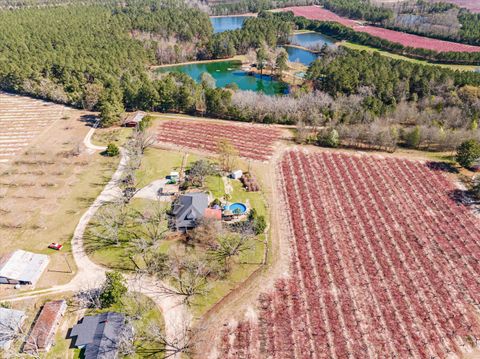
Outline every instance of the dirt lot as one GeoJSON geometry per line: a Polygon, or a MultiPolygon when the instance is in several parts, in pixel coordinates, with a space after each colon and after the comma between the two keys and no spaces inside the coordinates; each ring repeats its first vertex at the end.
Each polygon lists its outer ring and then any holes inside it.
{"type": "MultiPolygon", "coordinates": [[[[27,98],[0,94],[0,121],[2,121],[2,133],[6,133],[5,128],[13,128],[17,122],[27,118],[33,119],[16,132],[19,137],[28,133],[30,137],[24,146],[16,149],[14,156],[8,156],[8,161],[0,163],[0,255],[16,249],[21,249],[48,254],[52,257],[46,273],[37,284],[37,289],[67,282],[73,277],[74,263],[69,254],[70,248],[69,242],[74,229],[81,215],[99,193],[114,170],[117,160],[103,157],[85,148],[82,141],[89,129],[84,112],[27,98]],[[58,242],[65,245],[61,252],[54,252],[46,248],[50,242],[58,242]],[[8,126],[3,126],[4,121],[8,126]]],[[[0,295],[11,294],[7,287],[0,287],[0,295]]]]}

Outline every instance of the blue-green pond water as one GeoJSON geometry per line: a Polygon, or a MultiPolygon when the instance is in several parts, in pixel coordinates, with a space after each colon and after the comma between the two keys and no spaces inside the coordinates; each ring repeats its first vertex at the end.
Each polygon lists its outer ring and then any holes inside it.
{"type": "Polygon", "coordinates": [[[195,81],[200,82],[202,73],[206,72],[212,75],[216,82],[216,87],[224,87],[229,84],[235,83],[240,90],[249,90],[258,92],[260,91],[270,95],[281,94],[288,93],[288,85],[278,81],[274,80],[269,76],[251,75],[241,69],[241,62],[237,61],[223,61],[219,62],[201,63],[163,67],[156,70],[159,72],[182,72],[192,77],[195,81]]]}

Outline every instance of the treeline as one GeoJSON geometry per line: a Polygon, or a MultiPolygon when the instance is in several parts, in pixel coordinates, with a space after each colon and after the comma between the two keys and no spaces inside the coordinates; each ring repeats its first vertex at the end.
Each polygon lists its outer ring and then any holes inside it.
{"type": "Polygon", "coordinates": [[[28,94],[55,101],[89,109],[95,108],[100,99],[110,96],[108,89],[126,87],[129,82],[148,79],[147,66],[156,62],[159,52],[164,50],[167,45],[172,52],[179,51],[187,39],[194,44],[207,42],[213,32],[208,16],[204,13],[175,1],[161,1],[135,0],[126,2],[121,7],[98,5],[78,5],[38,8],[28,8],[0,12],[0,89],[28,94]],[[170,45],[172,39],[178,42],[170,45]]]}
{"type": "Polygon", "coordinates": [[[265,12],[258,13],[258,17],[245,20],[242,29],[224,32],[215,34],[208,45],[205,58],[224,58],[231,57],[237,54],[245,54],[248,50],[266,45],[273,48],[279,45],[287,43],[290,35],[293,30],[293,23],[288,15],[280,14],[275,15],[269,12],[265,12]]]}
{"type": "Polygon", "coordinates": [[[350,28],[334,22],[325,22],[313,20],[309,20],[299,16],[295,20],[297,27],[301,29],[307,29],[319,32],[332,37],[338,40],[345,40],[364,45],[373,47],[397,54],[404,55],[413,58],[424,60],[435,63],[446,63],[470,65],[480,65],[480,52],[438,52],[427,49],[408,47],[362,32],[358,32],[350,28]]]}
{"type": "Polygon", "coordinates": [[[320,0],[319,2],[327,9],[341,16],[348,17],[348,18],[364,20],[375,23],[380,23],[389,19],[393,18],[394,14],[392,10],[385,8],[372,5],[369,0],[320,0]]]}
{"type": "Polygon", "coordinates": [[[216,1],[208,1],[212,15],[228,15],[233,14],[256,13],[270,9],[294,6],[301,6],[314,4],[315,0],[239,0],[237,1],[226,2],[216,1]]]}

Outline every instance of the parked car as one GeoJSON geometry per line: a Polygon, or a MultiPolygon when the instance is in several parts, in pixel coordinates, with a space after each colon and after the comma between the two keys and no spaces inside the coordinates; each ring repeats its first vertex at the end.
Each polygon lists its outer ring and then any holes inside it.
{"type": "Polygon", "coordinates": [[[63,246],[62,244],[56,243],[51,243],[48,247],[48,248],[56,250],[61,250],[63,246]]]}

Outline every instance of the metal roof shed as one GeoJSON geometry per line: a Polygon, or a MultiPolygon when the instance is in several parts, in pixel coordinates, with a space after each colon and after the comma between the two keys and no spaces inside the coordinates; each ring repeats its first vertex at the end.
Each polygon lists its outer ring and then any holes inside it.
{"type": "Polygon", "coordinates": [[[49,257],[46,255],[33,253],[21,250],[18,250],[4,256],[0,259],[0,284],[28,284],[35,285],[38,280],[47,267],[49,262],[49,257]]]}

